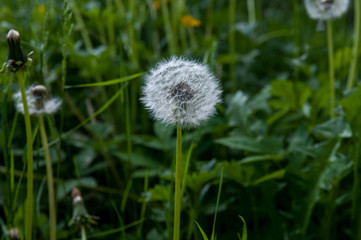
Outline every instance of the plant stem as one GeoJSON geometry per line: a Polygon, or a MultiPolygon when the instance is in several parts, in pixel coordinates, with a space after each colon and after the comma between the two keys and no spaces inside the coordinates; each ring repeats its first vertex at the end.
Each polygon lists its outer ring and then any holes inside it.
{"type": "Polygon", "coordinates": [[[352,63],[351,62],[349,73],[347,85],[347,90],[350,91],[353,87],[356,76],[358,54],[360,46],[361,25],[361,3],[359,0],[355,0],[355,21],[354,26],[355,24],[355,30],[353,48],[353,53],[352,51],[353,56],[352,63]]]}
{"type": "Polygon", "coordinates": [[[85,227],[83,225],[81,228],[81,240],[87,240],[85,227]]]}
{"type": "Polygon", "coordinates": [[[180,238],[180,224],[181,204],[181,182],[182,180],[181,175],[182,155],[182,131],[181,127],[177,124],[177,136],[176,157],[176,171],[175,186],[175,190],[174,211],[174,231],[173,240],[179,240],[180,238]]]}
{"type": "Polygon", "coordinates": [[[236,76],[235,71],[235,29],[234,27],[235,21],[236,1],[237,0],[230,0],[229,7],[229,31],[230,29],[229,37],[228,42],[229,40],[229,52],[232,57],[230,65],[230,71],[231,85],[232,92],[236,92],[237,88],[236,76]]]}
{"type": "Polygon", "coordinates": [[[247,0],[248,16],[248,20],[249,24],[255,24],[256,22],[256,15],[255,4],[255,0],[247,0]]]}
{"type": "Polygon", "coordinates": [[[328,47],[329,67],[329,80],[330,100],[330,112],[331,118],[334,118],[335,116],[334,110],[335,108],[335,94],[334,83],[335,79],[334,74],[333,53],[332,27],[332,23],[331,20],[328,20],[327,23],[327,33],[328,47]]]}
{"type": "Polygon", "coordinates": [[[55,240],[56,238],[56,216],[55,201],[54,186],[53,173],[51,160],[48,146],[48,142],[45,128],[44,123],[43,116],[39,116],[38,121],[39,119],[39,125],[41,137],[42,145],[43,145],[47,176],[48,192],[49,210],[50,240],[55,240]]]}
{"type": "Polygon", "coordinates": [[[171,26],[168,8],[166,4],[165,0],[161,0],[161,9],[163,17],[163,19],[166,35],[168,41],[169,47],[169,51],[171,55],[177,54],[176,53],[176,43],[171,26]]]}
{"type": "Polygon", "coordinates": [[[22,72],[18,72],[17,75],[19,83],[24,111],[24,116],[26,132],[27,148],[27,163],[28,167],[27,172],[27,192],[26,205],[25,232],[25,236],[27,240],[32,240],[32,230],[33,208],[33,157],[32,136],[31,123],[26,96],[25,89],[25,80],[22,72]]]}

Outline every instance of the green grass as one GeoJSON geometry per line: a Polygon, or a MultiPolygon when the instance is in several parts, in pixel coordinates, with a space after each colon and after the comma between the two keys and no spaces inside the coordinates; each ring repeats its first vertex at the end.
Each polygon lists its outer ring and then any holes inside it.
{"type": "Polygon", "coordinates": [[[317,21],[308,18],[303,1],[271,1],[159,0],[158,10],[153,0],[15,1],[5,0],[0,3],[0,58],[5,61],[7,53],[6,33],[11,29],[19,30],[23,48],[26,53],[33,51],[32,62],[23,75],[1,72],[0,81],[0,216],[0,239],[7,239],[6,232],[15,226],[26,239],[48,240],[50,220],[48,194],[54,196],[56,217],[56,239],[81,239],[81,230],[68,226],[72,213],[71,189],[77,185],[81,191],[89,214],[99,217],[98,224],[86,229],[87,239],[173,240],[174,210],[180,213],[178,239],[196,240],[205,239],[314,239],[360,239],[361,205],[359,152],[361,143],[361,97],[359,60],[360,56],[360,1],[352,1],[346,14],[332,21],[326,22],[324,31],[316,31],[317,21]],[[177,128],[154,121],[139,100],[142,96],[143,76],[162,58],[168,58],[174,54],[190,58],[207,64],[219,79],[223,89],[222,102],[217,108],[217,114],[197,129],[182,129],[183,158],[178,155],[178,165],[184,170],[177,178],[177,201],[174,205],[175,157],[177,142],[177,128]],[[39,124],[37,118],[16,112],[12,95],[20,90],[24,93],[32,84],[45,84],[53,95],[63,100],[62,110],[51,116],[44,116],[44,122],[39,124]],[[201,21],[200,27],[184,27],[179,19],[188,14],[201,21]],[[54,177],[54,195],[47,186],[47,167],[50,161],[54,177]]]}

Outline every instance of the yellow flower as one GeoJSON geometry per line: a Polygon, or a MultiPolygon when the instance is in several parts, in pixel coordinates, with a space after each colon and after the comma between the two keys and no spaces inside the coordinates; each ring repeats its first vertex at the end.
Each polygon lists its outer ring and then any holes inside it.
{"type": "Polygon", "coordinates": [[[192,16],[191,15],[187,15],[182,17],[180,18],[182,19],[180,19],[183,25],[183,26],[188,27],[199,27],[201,25],[201,21],[196,19],[192,16]]]}
{"type": "Polygon", "coordinates": [[[46,11],[46,7],[43,5],[39,5],[36,9],[36,10],[38,13],[39,14],[45,14],[46,11]]]}
{"type": "MultiPolygon", "coordinates": [[[[161,5],[161,1],[163,0],[154,0],[153,4],[153,8],[156,10],[160,9],[161,5]]],[[[165,0],[166,4],[167,3],[171,0],[165,0]]]]}

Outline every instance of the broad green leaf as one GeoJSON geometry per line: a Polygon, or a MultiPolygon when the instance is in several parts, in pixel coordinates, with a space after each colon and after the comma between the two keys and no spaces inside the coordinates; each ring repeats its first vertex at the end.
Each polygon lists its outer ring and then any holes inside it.
{"type": "Polygon", "coordinates": [[[277,139],[274,138],[270,139],[254,140],[256,139],[245,136],[233,136],[229,137],[223,138],[215,140],[217,144],[218,143],[234,149],[247,151],[257,153],[275,154],[279,154],[283,151],[282,149],[281,142],[277,139]]]}
{"type": "Polygon", "coordinates": [[[175,143],[175,139],[161,139],[157,137],[150,135],[133,135],[131,138],[134,143],[144,146],[154,149],[162,151],[167,151],[174,147],[175,143]]]}
{"type": "Polygon", "coordinates": [[[253,178],[255,174],[255,169],[253,166],[249,165],[241,165],[234,161],[230,161],[232,162],[223,162],[219,164],[219,168],[224,167],[224,173],[225,177],[230,179],[240,184],[245,186],[249,185],[253,178]]]}
{"type": "Polygon", "coordinates": [[[162,165],[158,162],[154,160],[151,156],[147,156],[135,153],[132,153],[130,157],[128,155],[126,152],[115,151],[110,153],[112,154],[112,155],[124,161],[131,163],[133,166],[134,167],[147,167],[153,169],[158,169],[162,167],[162,165]]]}
{"type": "Polygon", "coordinates": [[[340,102],[340,103],[343,108],[345,112],[347,121],[349,122],[353,130],[353,131],[357,131],[361,132],[361,100],[360,102],[361,96],[361,87],[360,85],[357,89],[357,90],[340,102]]]}
{"type": "Polygon", "coordinates": [[[345,119],[341,117],[336,117],[314,127],[313,126],[312,132],[319,136],[322,136],[328,138],[335,138],[337,137],[348,138],[352,137],[352,132],[349,123],[345,121],[345,119]]]}
{"type": "Polygon", "coordinates": [[[200,171],[202,172],[195,172],[187,175],[186,178],[186,186],[192,190],[192,191],[197,193],[206,183],[212,180],[216,177],[216,172],[214,171],[210,172],[204,171],[200,171]]]}
{"type": "Polygon", "coordinates": [[[273,108],[281,110],[297,110],[301,109],[304,104],[308,99],[311,95],[312,92],[310,86],[303,82],[294,82],[283,80],[274,80],[271,84],[270,94],[275,98],[270,100],[269,99],[269,103],[273,108]]]}
{"type": "Polygon", "coordinates": [[[145,194],[145,200],[146,202],[161,201],[169,201],[170,199],[171,186],[157,185],[155,187],[148,190],[145,194]]]}

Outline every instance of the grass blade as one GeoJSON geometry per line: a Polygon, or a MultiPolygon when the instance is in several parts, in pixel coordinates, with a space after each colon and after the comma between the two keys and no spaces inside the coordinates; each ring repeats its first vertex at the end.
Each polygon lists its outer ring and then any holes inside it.
{"type": "Polygon", "coordinates": [[[67,85],[66,84],[65,89],[77,88],[88,87],[93,87],[106,86],[113,85],[126,82],[132,80],[133,80],[143,75],[143,73],[138,73],[122,78],[121,78],[110,80],[108,81],[91,83],[74,85],[67,85]]]}

